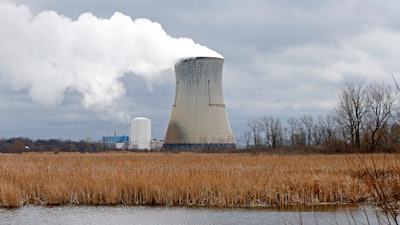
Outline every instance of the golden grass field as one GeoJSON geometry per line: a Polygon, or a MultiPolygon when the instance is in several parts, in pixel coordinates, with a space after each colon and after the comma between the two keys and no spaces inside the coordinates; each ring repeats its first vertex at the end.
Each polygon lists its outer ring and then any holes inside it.
{"type": "Polygon", "coordinates": [[[81,204],[88,205],[112,205],[116,204],[135,205],[157,205],[235,207],[283,207],[291,205],[310,205],[330,203],[334,204],[363,202],[372,199],[373,195],[364,179],[364,166],[399,171],[398,156],[381,154],[369,155],[288,155],[208,153],[144,153],[113,152],[88,154],[74,153],[42,153],[0,154],[0,207],[17,207],[28,204],[47,205],[81,204]]]}

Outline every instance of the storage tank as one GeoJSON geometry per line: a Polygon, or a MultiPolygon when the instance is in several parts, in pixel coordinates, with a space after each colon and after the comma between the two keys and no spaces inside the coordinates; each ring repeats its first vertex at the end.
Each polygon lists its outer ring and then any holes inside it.
{"type": "Polygon", "coordinates": [[[224,59],[211,57],[196,57],[184,59],[175,64],[176,87],[174,103],[172,107],[172,111],[164,142],[163,148],[167,150],[221,150],[232,149],[236,147],[236,143],[229,123],[223,98],[222,87],[222,72],[224,59]]]}
{"type": "Polygon", "coordinates": [[[133,118],[130,120],[129,143],[129,148],[134,149],[149,150],[151,146],[150,147],[151,137],[151,120],[147,118],[141,117],[136,117],[138,118],[133,118]]]}

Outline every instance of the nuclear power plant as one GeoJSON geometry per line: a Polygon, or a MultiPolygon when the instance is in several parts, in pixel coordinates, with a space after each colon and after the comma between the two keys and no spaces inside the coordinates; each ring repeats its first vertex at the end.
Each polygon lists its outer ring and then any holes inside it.
{"type": "Polygon", "coordinates": [[[224,150],[236,148],[236,143],[229,122],[223,99],[222,84],[222,72],[224,59],[211,57],[197,57],[193,58],[183,59],[175,64],[176,90],[172,111],[163,146],[167,150],[224,150]]]}

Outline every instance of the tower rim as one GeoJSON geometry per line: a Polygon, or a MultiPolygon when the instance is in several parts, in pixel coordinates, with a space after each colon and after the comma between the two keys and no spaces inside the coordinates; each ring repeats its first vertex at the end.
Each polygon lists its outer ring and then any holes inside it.
{"type": "Polygon", "coordinates": [[[220,60],[224,61],[224,58],[211,56],[210,57],[206,56],[196,56],[194,57],[187,57],[181,58],[175,63],[175,67],[176,66],[184,62],[192,60],[203,59],[220,60]]]}

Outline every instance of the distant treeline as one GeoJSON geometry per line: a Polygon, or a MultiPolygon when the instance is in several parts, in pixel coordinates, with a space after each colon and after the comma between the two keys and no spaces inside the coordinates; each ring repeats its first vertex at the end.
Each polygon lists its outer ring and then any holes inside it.
{"type": "Polygon", "coordinates": [[[96,152],[105,151],[111,150],[105,144],[98,142],[94,142],[83,140],[77,141],[56,139],[42,140],[36,140],[34,141],[28,138],[12,138],[8,139],[0,139],[0,152],[5,153],[11,153],[34,152],[47,152],[51,151],[57,153],[61,151],[66,152],[96,152]]]}
{"type": "Polygon", "coordinates": [[[351,83],[347,83],[339,92],[337,104],[331,113],[316,118],[310,115],[305,115],[294,117],[289,117],[284,123],[278,118],[271,116],[265,116],[261,118],[251,119],[248,122],[249,129],[245,131],[238,139],[238,143],[241,148],[262,151],[267,150],[273,152],[298,152],[325,153],[364,152],[372,153],[375,152],[398,152],[400,148],[400,111],[399,96],[400,90],[384,83],[375,82],[367,84],[361,81],[351,83]]]}

